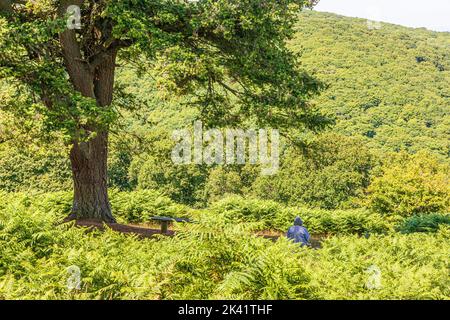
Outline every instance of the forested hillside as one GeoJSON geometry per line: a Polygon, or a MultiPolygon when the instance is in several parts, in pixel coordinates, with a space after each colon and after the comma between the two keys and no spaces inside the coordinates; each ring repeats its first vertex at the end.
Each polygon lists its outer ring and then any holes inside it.
{"type": "Polygon", "coordinates": [[[292,41],[292,48],[302,53],[302,65],[330,86],[316,103],[338,118],[335,130],[347,135],[363,136],[370,147],[384,152],[404,150],[415,152],[424,148],[445,157],[449,157],[450,95],[450,33],[431,32],[425,29],[414,29],[382,23],[379,29],[368,29],[366,20],[343,17],[336,15],[305,11],[297,26],[297,35],[292,41]]]}

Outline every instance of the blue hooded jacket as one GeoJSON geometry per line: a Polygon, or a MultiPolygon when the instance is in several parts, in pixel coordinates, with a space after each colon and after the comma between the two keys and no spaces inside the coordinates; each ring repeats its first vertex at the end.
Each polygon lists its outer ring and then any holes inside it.
{"type": "Polygon", "coordinates": [[[294,221],[294,226],[290,227],[287,233],[287,238],[292,240],[296,243],[300,243],[303,245],[307,245],[309,244],[310,236],[306,228],[304,227],[303,226],[303,222],[300,217],[296,217],[294,221]]]}

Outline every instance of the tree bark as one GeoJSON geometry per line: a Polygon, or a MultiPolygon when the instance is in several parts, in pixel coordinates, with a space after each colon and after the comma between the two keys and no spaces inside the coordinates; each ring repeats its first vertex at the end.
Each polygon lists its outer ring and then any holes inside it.
{"type": "Polygon", "coordinates": [[[108,196],[107,183],[107,165],[108,143],[108,132],[97,132],[97,135],[86,142],[78,142],[74,144],[70,153],[70,157],[72,168],[74,187],[74,199],[72,212],[72,216],[76,219],[90,219],[99,220],[110,223],[115,221],[112,214],[108,196]]]}
{"type": "MultiPolygon", "coordinates": [[[[87,142],[74,142],[70,156],[72,167],[74,186],[74,199],[72,215],[75,219],[91,219],[100,220],[106,222],[115,222],[108,197],[107,184],[108,133],[106,128],[94,130],[96,135],[87,142]]],[[[104,107],[111,105],[113,97],[113,90],[115,74],[115,66],[117,52],[115,51],[104,57],[95,69],[93,77],[85,76],[83,80],[91,82],[81,87],[92,88],[94,96],[99,106],[104,107]]]]}
{"type": "MultiPolygon", "coordinates": [[[[87,142],[74,139],[70,154],[74,189],[74,197],[72,213],[69,219],[93,219],[109,223],[115,222],[108,197],[107,174],[108,142],[108,133],[107,124],[96,124],[82,127],[86,131],[94,134],[87,142]]],[[[111,50],[108,54],[104,54],[96,65],[94,70],[87,63],[82,61],[78,44],[72,30],[67,30],[60,36],[67,69],[75,89],[84,96],[96,99],[98,106],[106,108],[112,104],[117,50],[111,50]]]]}

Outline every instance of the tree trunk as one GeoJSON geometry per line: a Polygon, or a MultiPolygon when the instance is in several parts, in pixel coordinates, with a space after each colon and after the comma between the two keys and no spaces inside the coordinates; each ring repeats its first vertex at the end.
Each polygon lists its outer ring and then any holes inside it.
{"type": "Polygon", "coordinates": [[[73,175],[74,187],[74,199],[72,213],[73,218],[78,219],[91,219],[100,220],[106,222],[116,222],[111,212],[111,209],[108,197],[107,184],[107,168],[108,134],[105,132],[99,132],[97,136],[86,142],[75,143],[72,148],[70,155],[73,175]]]}
{"type": "MultiPolygon", "coordinates": [[[[98,220],[109,223],[115,222],[108,197],[107,182],[108,132],[107,125],[103,128],[84,128],[95,135],[87,141],[74,141],[72,147],[70,154],[72,169],[74,188],[74,199],[71,218],[80,219],[91,219],[98,220]]],[[[109,55],[104,57],[103,61],[96,68],[92,75],[87,72],[81,77],[83,81],[74,81],[76,88],[86,96],[94,97],[100,107],[106,107],[110,106],[112,102],[115,68],[116,52],[113,52],[109,55]]],[[[77,75],[77,71],[71,73],[77,75]]]]}
{"type": "MultiPolygon", "coordinates": [[[[114,222],[108,197],[107,180],[108,134],[108,123],[92,123],[79,127],[94,136],[87,141],[74,139],[70,153],[74,187],[74,198],[71,218],[80,219],[93,219],[105,222],[114,222]]],[[[74,88],[84,96],[96,99],[98,105],[105,108],[111,105],[113,96],[113,90],[118,46],[111,46],[102,50],[87,61],[83,57],[77,37],[74,30],[67,29],[59,35],[67,71],[74,88]]],[[[69,4],[81,5],[84,1],[78,0],[74,3],[68,0],[64,0],[60,7],[60,16],[64,15],[69,4]]],[[[108,34],[112,31],[105,30],[102,34],[108,34]]]]}

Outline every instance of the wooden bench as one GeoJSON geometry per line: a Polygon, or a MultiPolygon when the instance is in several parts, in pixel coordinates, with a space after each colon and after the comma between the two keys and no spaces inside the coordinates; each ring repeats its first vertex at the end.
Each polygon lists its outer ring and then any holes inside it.
{"type": "Polygon", "coordinates": [[[164,217],[161,217],[155,216],[157,217],[152,217],[151,220],[157,221],[161,223],[161,233],[163,234],[167,234],[168,232],[168,227],[169,223],[174,222],[185,222],[189,223],[193,222],[189,219],[185,218],[164,217]]]}

